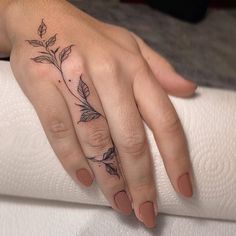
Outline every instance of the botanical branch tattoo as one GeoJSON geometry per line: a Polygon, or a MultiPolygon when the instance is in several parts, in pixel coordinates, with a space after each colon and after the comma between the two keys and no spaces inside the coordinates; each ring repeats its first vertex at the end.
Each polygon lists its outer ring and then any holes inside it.
{"type": "Polygon", "coordinates": [[[105,166],[106,170],[110,175],[114,175],[120,178],[120,173],[119,175],[118,168],[116,166],[116,157],[117,155],[115,147],[114,146],[110,148],[103,154],[102,158],[94,157],[87,157],[87,159],[93,162],[99,163],[100,164],[99,167],[102,163],[105,166]]]}
{"type": "MultiPolygon", "coordinates": [[[[47,27],[43,18],[37,32],[37,33],[40,38],[35,40],[25,40],[32,46],[38,48],[42,48],[42,50],[38,51],[39,55],[37,57],[31,58],[35,63],[50,64],[52,65],[60,72],[61,78],[58,82],[61,83],[61,79],[70,93],[70,94],[80,102],[74,104],[80,107],[80,111],[82,112],[80,119],[77,123],[84,122],[88,122],[95,119],[102,117],[106,119],[103,115],[96,111],[93,107],[89,102],[88,99],[90,92],[88,85],[84,82],[82,78],[82,74],[80,75],[79,82],[77,88],[78,95],[70,89],[69,82],[70,84],[71,80],[67,80],[64,75],[62,66],[64,61],[68,59],[72,51],[74,45],[72,44],[66,47],[61,50],[60,47],[55,47],[57,39],[57,33],[45,40],[45,36],[47,33],[47,27]]],[[[102,158],[94,157],[87,157],[88,160],[93,162],[98,163],[99,166],[104,165],[107,172],[111,175],[118,176],[116,177],[120,178],[119,170],[118,170],[116,162],[116,152],[115,147],[111,147],[103,154],[102,158]]]]}
{"type": "MultiPolygon", "coordinates": [[[[46,40],[44,38],[47,32],[47,27],[42,18],[42,20],[37,32],[40,39],[38,40],[26,40],[31,46],[45,49],[38,52],[40,55],[34,58],[30,59],[37,63],[51,64],[59,71],[62,79],[69,92],[81,103],[75,103],[75,105],[80,106],[82,114],[80,120],[76,123],[83,122],[87,122],[97,118],[102,117],[105,119],[105,117],[93,108],[88,101],[88,96],[90,95],[90,91],[86,83],[82,79],[82,74],[81,74],[78,85],[77,89],[78,95],[73,92],[70,88],[66,79],[63,72],[62,65],[64,61],[69,58],[72,51],[73,44],[70,45],[60,50],[60,47],[51,48],[55,45],[57,38],[57,34],[54,35],[46,40]]],[[[62,80],[57,81],[60,83],[62,80]]],[[[71,80],[68,81],[71,82],[71,80]]]]}
{"type": "Polygon", "coordinates": [[[90,91],[86,83],[80,78],[79,84],[77,90],[81,98],[80,100],[81,104],[75,104],[81,108],[80,110],[82,113],[80,120],[78,123],[81,122],[87,122],[98,118],[102,115],[93,108],[90,104],[87,99],[90,94],[90,91]]]}

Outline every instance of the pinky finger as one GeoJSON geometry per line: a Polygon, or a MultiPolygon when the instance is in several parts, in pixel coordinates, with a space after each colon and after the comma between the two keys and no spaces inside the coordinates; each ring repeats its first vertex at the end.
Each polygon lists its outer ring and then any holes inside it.
{"type": "Polygon", "coordinates": [[[143,117],[147,124],[153,132],[156,142],[158,146],[169,178],[175,190],[186,197],[190,197],[193,195],[191,179],[191,167],[187,142],[184,131],[176,112],[168,97],[153,76],[150,70],[135,80],[134,87],[134,92],[138,107],[143,117]]]}

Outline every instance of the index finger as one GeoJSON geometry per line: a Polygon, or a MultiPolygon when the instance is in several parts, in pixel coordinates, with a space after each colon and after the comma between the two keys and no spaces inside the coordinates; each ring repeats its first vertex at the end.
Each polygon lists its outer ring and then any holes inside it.
{"type": "Polygon", "coordinates": [[[170,100],[159,84],[150,70],[146,69],[139,73],[135,79],[133,87],[136,101],[142,116],[153,133],[165,166],[168,175],[175,190],[186,197],[191,197],[193,193],[192,188],[190,169],[190,162],[187,142],[181,123],[175,110],[170,100]]]}

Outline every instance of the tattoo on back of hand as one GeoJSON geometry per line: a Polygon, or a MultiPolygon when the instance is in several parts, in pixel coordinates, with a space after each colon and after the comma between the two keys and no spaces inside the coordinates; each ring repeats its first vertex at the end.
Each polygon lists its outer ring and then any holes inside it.
{"type": "MultiPolygon", "coordinates": [[[[30,59],[37,63],[48,64],[52,65],[60,72],[61,78],[71,95],[77,99],[80,103],[75,103],[75,105],[80,107],[80,111],[82,112],[80,119],[77,123],[83,122],[87,122],[102,117],[105,119],[105,117],[94,109],[88,101],[88,96],[90,95],[90,91],[87,84],[83,81],[81,73],[77,89],[78,95],[73,92],[68,84],[68,81],[71,82],[71,80],[67,81],[64,75],[62,67],[63,62],[68,59],[72,51],[73,44],[66,47],[61,50],[60,47],[56,47],[52,48],[55,44],[57,39],[57,34],[54,35],[46,40],[45,36],[47,32],[47,27],[42,18],[41,24],[38,28],[37,34],[41,39],[33,40],[26,40],[31,46],[44,49],[39,51],[38,50],[39,56],[30,59]]],[[[57,81],[60,83],[62,80],[57,81]]]]}
{"type": "MultiPolygon", "coordinates": [[[[62,67],[64,61],[68,59],[72,51],[72,49],[75,45],[72,44],[62,49],[59,47],[55,47],[56,42],[57,38],[57,34],[56,34],[49,38],[45,39],[45,35],[47,34],[47,27],[43,19],[42,20],[37,32],[39,39],[33,40],[26,40],[30,45],[41,50],[38,51],[39,55],[37,57],[31,58],[35,63],[50,64],[54,66],[60,73],[61,79],[57,81],[60,83],[63,81],[66,87],[72,96],[77,99],[78,103],[75,103],[75,105],[80,107],[81,115],[80,120],[76,123],[84,122],[88,122],[98,118],[102,117],[106,120],[104,116],[93,108],[93,106],[89,103],[88,99],[90,92],[88,85],[84,82],[82,78],[82,74],[80,75],[79,82],[77,88],[77,94],[70,88],[69,84],[72,80],[66,80],[62,67]]],[[[104,165],[107,173],[111,175],[116,176],[120,178],[119,170],[117,166],[116,159],[116,153],[114,145],[113,147],[108,149],[103,155],[102,158],[94,157],[86,157],[89,161],[97,163],[99,166],[104,165]]]]}

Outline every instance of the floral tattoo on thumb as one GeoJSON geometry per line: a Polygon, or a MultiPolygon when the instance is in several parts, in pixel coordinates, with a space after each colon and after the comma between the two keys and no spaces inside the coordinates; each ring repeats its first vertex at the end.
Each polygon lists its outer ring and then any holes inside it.
{"type": "MultiPolygon", "coordinates": [[[[41,50],[37,51],[39,55],[31,59],[36,63],[49,64],[53,66],[59,71],[61,78],[58,82],[60,83],[63,82],[71,95],[78,101],[74,104],[80,108],[81,114],[80,120],[76,123],[78,124],[82,122],[88,122],[97,119],[101,117],[107,119],[100,113],[89,103],[88,99],[90,92],[88,85],[83,81],[83,76],[81,73],[78,84],[77,89],[78,94],[72,91],[68,83],[68,81],[71,82],[71,80],[66,80],[62,67],[64,62],[67,60],[72,52],[72,48],[76,45],[72,44],[61,49],[61,46],[55,46],[57,39],[57,33],[46,39],[47,30],[47,26],[44,21],[44,19],[42,19],[37,31],[37,35],[39,36],[39,39],[30,40],[26,40],[30,45],[41,50]]],[[[114,175],[120,178],[119,170],[116,166],[116,160],[115,162],[116,153],[114,145],[106,151],[102,156],[102,159],[98,159],[97,157],[87,157],[88,160],[92,162],[98,163],[100,168],[102,164],[105,168],[107,173],[114,175]]]]}

